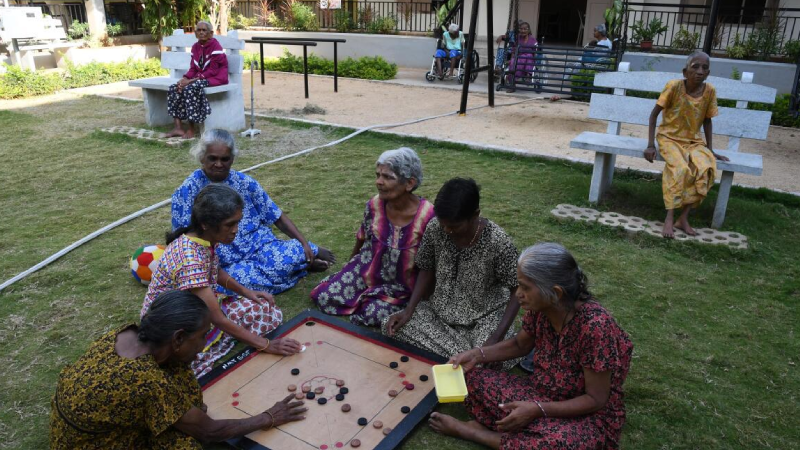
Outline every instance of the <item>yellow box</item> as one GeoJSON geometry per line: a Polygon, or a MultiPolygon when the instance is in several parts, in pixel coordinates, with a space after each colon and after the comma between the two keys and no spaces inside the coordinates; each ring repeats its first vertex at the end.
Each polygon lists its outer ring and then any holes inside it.
{"type": "Polygon", "coordinates": [[[468,393],[462,366],[453,369],[452,364],[444,364],[440,365],[434,365],[432,369],[436,393],[440,403],[463,402],[468,393]]]}

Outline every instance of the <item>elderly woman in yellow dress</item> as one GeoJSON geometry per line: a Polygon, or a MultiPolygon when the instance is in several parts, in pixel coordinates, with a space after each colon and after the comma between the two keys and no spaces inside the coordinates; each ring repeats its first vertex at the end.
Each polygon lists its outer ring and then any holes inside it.
{"type": "Polygon", "coordinates": [[[657,132],[658,151],[666,163],[662,177],[663,197],[667,213],[661,235],[667,238],[674,238],[674,228],[679,228],[689,235],[698,234],[688,223],[688,213],[703,201],[714,183],[716,175],[716,159],[728,161],[727,157],[713,153],[712,147],[712,118],[718,114],[715,86],[704,82],[710,73],[710,57],[702,52],[694,52],[688,58],[683,72],[684,78],[669,81],[662,92],[650,116],[649,123],[648,146],[645,152],[645,158],[652,163],[656,154],[655,142],[657,117],[663,110],[663,118],[657,132]],[[674,210],[684,208],[676,224],[674,218],[674,210]],[[699,133],[702,125],[705,136],[705,143],[699,133]]]}
{"type": "Polygon", "coordinates": [[[200,442],[218,442],[304,418],[305,406],[290,395],[263,412],[243,419],[215,420],[207,415],[200,387],[189,365],[205,345],[205,336],[210,326],[211,314],[205,302],[190,292],[173,290],[161,293],[152,304],[139,325],[129,324],[107,332],[91,345],[84,355],[61,371],[52,404],[50,423],[50,448],[58,450],[87,449],[125,450],[138,449],[202,449],[200,442]]]}

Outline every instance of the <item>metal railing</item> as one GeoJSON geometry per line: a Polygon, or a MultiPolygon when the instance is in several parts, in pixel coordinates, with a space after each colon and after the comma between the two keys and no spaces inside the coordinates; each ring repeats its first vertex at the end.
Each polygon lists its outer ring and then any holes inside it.
{"type": "MultiPolygon", "coordinates": [[[[321,9],[319,0],[300,0],[300,2],[312,9],[317,18],[318,28],[329,31],[343,28],[341,22],[348,20],[353,31],[374,31],[380,20],[384,26],[392,25],[393,32],[429,32],[437,28],[437,22],[436,11],[440,3],[436,1],[420,2],[416,1],[400,2],[364,1],[352,1],[342,0],[342,9],[321,9]]],[[[258,18],[266,15],[262,2],[258,0],[239,0],[233,9],[234,13],[250,18],[258,18]]],[[[282,13],[279,1],[272,1],[268,6],[279,17],[282,13]]],[[[461,19],[461,10],[453,15],[452,21],[459,24],[461,19]]],[[[262,22],[258,25],[270,25],[262,22]]]]}
{"type": "MultiPolygon", "coordinates": [[[[765,29],[770,22],[774,24],[772,33],[774,41],[770,53],[775,56],[781,53],[786,42],[800,39],[800,8],[784,8],[774,9],[753,6],[733,7],[722,5],[719,10],[718,19],[711,48],[718,51],[724,51],[737,43],[746,43],[752,34],[755,40],[765,29]]],[[[626,6],[625,34],[629,44],[639,44],[634,39],[631,26],[640,21],[646,26],[652,19],[658,19],[668,27],[667,31],[653,38],[653,47],[668,48],[683,42],[688,42],[681,48],[685,51],[694,39],[694,48],[699,49],[703,48],[710,12],[710,6],[685,5],[662,3],[642,3],[628,2],[626,6]]],[[[764,38],[759,38],[762,43],[764,38]]]]}
{"type": "Polygon", "coordinates": [[[603,47],[585,48],[541,45],[531,49],[527,56],[525,50],[520,52],[519,60],[515,60],[516,55],[512,55],[502,67],[496,90],[510,89],[570,95],[587,100],[593,92],[607,92],[606,88],[595,87],[593,83],[595,75],[600,72],[616,71],[621,55],[620,51],[607,50],[603,47]]]}

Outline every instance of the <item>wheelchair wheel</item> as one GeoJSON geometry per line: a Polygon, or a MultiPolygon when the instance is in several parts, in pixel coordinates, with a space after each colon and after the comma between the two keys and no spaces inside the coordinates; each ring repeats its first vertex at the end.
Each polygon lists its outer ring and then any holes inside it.
{"type": "Polygon", "coordinates": [[[475,82],[478,76],[478,70],[480,66],[479,56],[478,52],[473,50],[471,61],[472,62],[471,67],[470,82],[475,82]]]}
{"type": "Polygon", "coordinates": [[[429,71],[425,73],[425,78],[428,82],[432,82],[434,81],[436,77],[434,73],[430,71],[429,71]]]}

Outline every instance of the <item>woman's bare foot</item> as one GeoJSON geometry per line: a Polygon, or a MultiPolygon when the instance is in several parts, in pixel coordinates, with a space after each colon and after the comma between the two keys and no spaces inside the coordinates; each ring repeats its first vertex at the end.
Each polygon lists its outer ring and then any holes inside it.
{"type": "Polygon", "coordinates": [[[192,127],[188,127],[190,128],[183,134],[182,138],[185,139],[192,139],[196,136],[192,127]]]}
{"type": "Polygon", "coordinates": [[[336,260],[335,256],[329,249],[321,247],[319,247],[317,258],[327,262],[332,265],[336,262],[336,260]]]}
{"type": "Polygon", "coordinates": [[[466,422],[461,421],[449,415],[433,412],[428,421],[431,428],[438,433],[449,436],[483,444],[493,448],[499,448],[500,442],[500,433],[492,431],[482,425],[474,420],[466,422]]]}
{"type": "Polygon", "coordinates": [[[311,272],[323,272],[327,270],[332,264],[327,261],[323,260],[319,258],[316,258],[308,265],[307,270],[311,272]]]}
{"type": "Polygon", "coordinates": [[[683,231],[690,236],[697,236],[698,234],[690,225],[688,222],[688,218],[682,216],[679,220],[678,224],[674,226],[683,231]]]}
{"type": "Polygon", "coordinates": [[[183,130],[179,128],[174,128],[174,129],[167,133],[165,137],[184,137],[184,133],[185,134],[183,130]]]}

